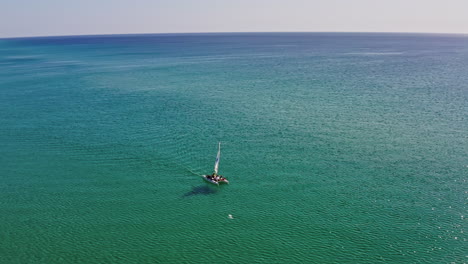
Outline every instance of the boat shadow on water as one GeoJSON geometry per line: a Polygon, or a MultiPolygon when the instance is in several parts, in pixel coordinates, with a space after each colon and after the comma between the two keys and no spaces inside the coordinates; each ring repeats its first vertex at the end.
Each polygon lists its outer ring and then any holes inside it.
{"type": "Polygon", "coordinates": [[[192,187],[192,190],[184,194],[183,197],[188,197],[198,195],[209,195],[214,194],[218,192],[218,188],[214,186],[202,185],[198,186],[192,187]]]}

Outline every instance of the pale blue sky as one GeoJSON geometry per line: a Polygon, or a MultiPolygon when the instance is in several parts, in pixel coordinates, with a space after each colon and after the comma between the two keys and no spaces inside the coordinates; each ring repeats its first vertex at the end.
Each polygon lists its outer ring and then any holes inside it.
{"type": "Polygon", "coordinates": [[[61,0],[0,0],[0,37],[99,34],[150,33],[199,32],[311,31],[406,32],[468,33],[468,0],[304,0],[234,0],[230,1],[214,0],[61,0]]]}

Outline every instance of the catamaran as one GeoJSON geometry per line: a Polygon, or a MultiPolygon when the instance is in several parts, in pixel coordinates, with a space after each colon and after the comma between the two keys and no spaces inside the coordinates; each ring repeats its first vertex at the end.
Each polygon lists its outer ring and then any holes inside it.
{"type": "Polygon", "coordinates": [[[216,159],[214,167],[214,173],[210,175],[202,175],[203,178],[207,181],[213,184],[219,185],[221,183],[227,183],[228,185],[229,181],[226,178],[221,175],[218,175],[218,171],[220,158],[220,147],[221,143],[219,142],[218,146],[218,150],[216,159]]]}

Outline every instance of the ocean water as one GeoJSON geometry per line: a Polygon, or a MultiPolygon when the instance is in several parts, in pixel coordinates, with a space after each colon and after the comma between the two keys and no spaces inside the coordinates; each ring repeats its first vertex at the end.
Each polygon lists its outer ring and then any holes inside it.
{"type": "Polygon", "coordinates": [[[0,40],[0,263],[468,263],[467,229],[468,164],[468,35],[324,33],[239,33],[44,37],[0,40]],[[222,144],[220,172],[230,180],[230,185],[216,187],[205,183],[199,175],[212,172],[218,141],[222,144]]]}

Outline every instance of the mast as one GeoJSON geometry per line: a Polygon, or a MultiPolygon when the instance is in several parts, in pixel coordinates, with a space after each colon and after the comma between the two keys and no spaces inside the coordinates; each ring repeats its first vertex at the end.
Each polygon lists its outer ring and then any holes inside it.
{"type": "Polygon", "coordinates": [[[218,172],[219,163],[220,159],[220,143],[221,145],[220,141],[218,145],[218,150],[216,159],[214,167],[214,173],[217,174],[218,172]]]}

